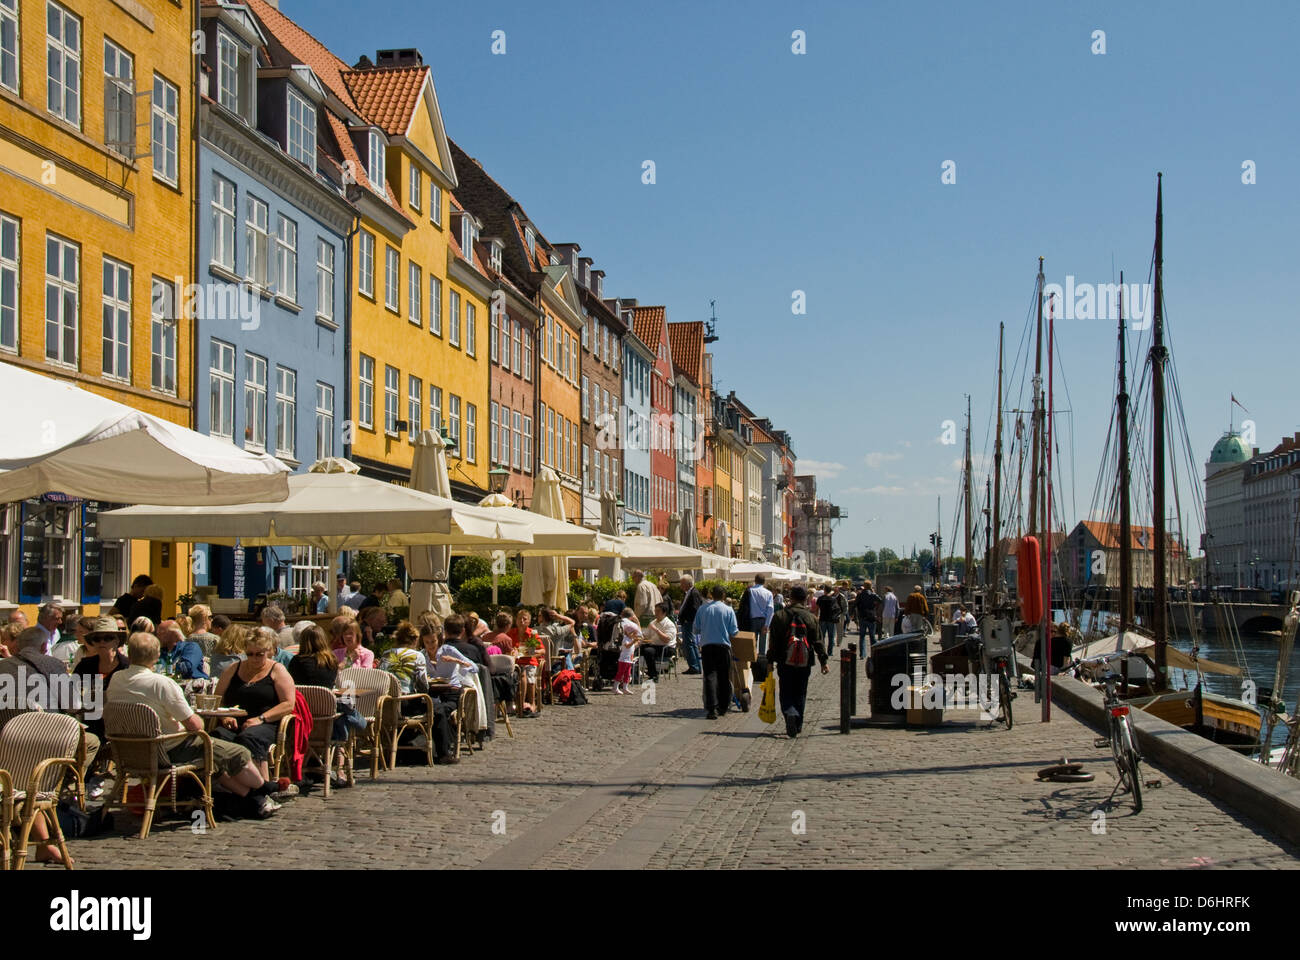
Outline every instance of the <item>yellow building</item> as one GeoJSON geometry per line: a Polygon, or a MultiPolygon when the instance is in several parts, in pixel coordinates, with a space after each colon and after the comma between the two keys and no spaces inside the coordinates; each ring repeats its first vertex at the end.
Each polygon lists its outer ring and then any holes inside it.
{"type": "MultiPolygon", "coordinates": [[[[192,206],[195,156],[193,150],[195,0],[0,0],[0,359],[58,378],[181,425],[193,426],[191,328],[179,309],[187,302],[196,254],[192,206]]],[[[51,500],[4,507],[4,556],[0,557],[0,604],[42,596],[95,611],[99,595],[114,600],[135,573],[148,571],[164,588],[164,611],[170,612],[189,571],[185,557],[164,546],[99,544],[93,540],[94,506],[51,500]],[[44,561],[20,560],[17,529],[44,527],[44,561]]]]}
{"type": "Polygon", "coordinates": [[[488,393],[486,280],[448,236],[453,227],[450,198],[457,181],[431,73],[416,50],[379,51],[374,64],[365,56],[352,68],[264,0],[248,0],[267,31],[294,56],[312,69],[328,89],[329,120],[344,155],[350,198],[361,213],[350,252],[351,336],[350,340],[348,422],[343,438],[348,455],[368,475],[401,483],[408,482],[416,438],[422,428],[438,425],[453,444],[447,455],[454,496],[473,500],[486,493],[489,464],[485,440],[488,393]]]}

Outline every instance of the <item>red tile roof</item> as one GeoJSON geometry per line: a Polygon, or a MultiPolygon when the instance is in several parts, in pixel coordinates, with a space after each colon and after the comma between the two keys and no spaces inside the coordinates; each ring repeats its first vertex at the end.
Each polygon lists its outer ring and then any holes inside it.
{"type": "MultiPolygon", "coordinates": [[[[1080,525],[1086,529],[1099,543],[1105,549],[1120,549],[1120,524],[1091,521],[1082,521],[1080,525]]],[[[1154,529],[1150,527],[1133,525],[1130,527],[1131,549],[1135,551],[1150,551],[1154,549],[1154,529]]],[[[1172,553],[1181,553],[1181,547],[1178,543],[1176,537],[1171,534],[1167,536],[1168,549],[1172,553]]]]}
{"type": "Polygon", "coordinates": [[[633,326],[636,336],[653,350],[657,351],[660,343],[666,312],[665,306],[638,306],[633,308],[633,326]]]}
{"type": "Polygon", "coordinates": [[[350,91],[343,79],[343,74],[350,70],[349,66],[335,55],[319,41],[274,7],[263,0],[245,0],[248,6],[263,24],[285,48],[305,65],[311,68],[332,93],[352,109],[359,111],[350,91]]]}
{"type": "Polygon", "coordinates": [[[426,66],[379,68],[346,71],[342,76],[360,111],[390,136],[405,135],[410,126],[412,116],[419,103],[422,90],[430,68],[426,66]]]}
{"type": "Polygon", "coordinates": [[[682,373],[698,386],[702,386],[701,377],[704,349],[704,321],[683,321],[668,323],[668,336],[674,370],[682,373]]]}

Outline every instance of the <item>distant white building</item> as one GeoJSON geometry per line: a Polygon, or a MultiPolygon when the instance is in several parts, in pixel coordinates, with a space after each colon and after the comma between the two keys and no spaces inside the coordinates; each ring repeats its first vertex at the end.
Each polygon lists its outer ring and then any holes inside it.
{"type": "Polygon", "coordinates": [[[1205,468],[1206,537],[1203,546],[1206,557],[1205,579],[1209,583],[1221,586],[1245,586],[1250,579],[1245,528],[1245,488],[1243,482],[1252,453],[1238,434],[1229,430],[1216,442],[1205,468]]]}
{"type": "Polygon", "coordinates": [[[1300,434],[1285,439],[1270,452],[1253,456],[1245,466],[1242,484],[1245,543],[1243,563],[1247,584],[1267,589],[1278,587],[1297,574],[1290,570],[1294,546],[1297,504],[1300,499],[1300,434]]]}

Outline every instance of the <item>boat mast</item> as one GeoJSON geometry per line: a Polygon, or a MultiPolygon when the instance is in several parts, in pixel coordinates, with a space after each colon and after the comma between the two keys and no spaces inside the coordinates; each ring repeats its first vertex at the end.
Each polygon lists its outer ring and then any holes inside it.
{"type": "Polygon", "coordinates": [[[1133,604],[1131,528],[1130,477],[1127,374],[1125,323],[1123,313],[1123,271],[1120,275],[1119,313],[1119,388],[1117,400],[1117,413],[1119,420],[1119,443],[1120,463],[1119,467],[1120,501],[1120,595],[1119,609],[1121,633],[1132,628],[1134,616],[1133,604]]]}
{"type": "Polygon", "coordinates": [[[1035,371],[1032,383],[1033,399],[1031,457],[1031,477],[1029,503],[1029,536],[1035,536],[1038,531],[1038,495],[1040,480],[1040,454],[1042,443],[1041,401],[1042,373],[1042,303],[1044,284],[1043,257],[1040,257],[1036,288],[1037,292],[1037,325],[1035,371]]]}
{"type": "Polygon", "coordinates": [[[964,548],[963,599],[966,599],[967,590],[974,588],[973,567],[972,498],[973,492],[971,445],[971,395],[967,395],[967,419],[965,449],[963,490],[964,508],[964,548]]]}
{"type": "Polygon", "coordinates": [[[999,324],[999,349],[996,432],[994,461],[993,520],[991,557],[986,574],[986,580],[993,588],[992,600],[993,606],[997,605],[1002,583],[1001,570],[1000,546],[1001,532],[1001,499],[1003,443],[1003,332],[1004,324],[999,324]]]}
{"type": "Polygon", "coordinates": [[[1168,354],[1164,342],[1162,301],[1163,295],[1163,251],[1162,174],[1158,173],[1154,274],[1153,335],[1150,357],[1152,368],[1152,408],[1153,426],[1152,457],[1154,530],[1153,545],[1153,599],[1152,624],[1155,640],[1156,684],[1162,689],[1167,686],[1167,601],[1165,504],[1165,370],[1168,354]]]}
{"type": "Polygon", "coordinates": [[[991,601],[992,595],[987,593],[993,586],[992,575],[993,539],[991,523],[991,479],[986,475],[986,497],[984,510],[986,547],[985,554],[985,583],[986,595],[991,601]]]}

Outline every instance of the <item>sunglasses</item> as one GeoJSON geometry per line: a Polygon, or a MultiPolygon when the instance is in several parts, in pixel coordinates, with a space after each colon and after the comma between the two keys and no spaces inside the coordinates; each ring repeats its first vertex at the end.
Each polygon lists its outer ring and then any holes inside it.
{"type": "Polygon", "coordinates": [[[246,656],[250,658],[256,657],[259,658],[264,658],[269,655],[264,651],[247,651],[246,656]]]}

